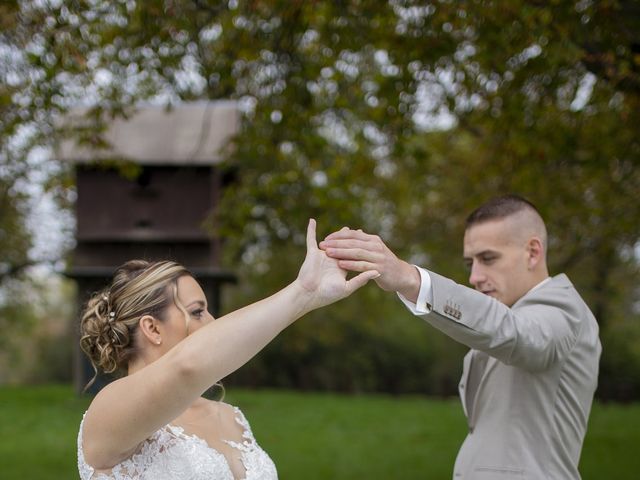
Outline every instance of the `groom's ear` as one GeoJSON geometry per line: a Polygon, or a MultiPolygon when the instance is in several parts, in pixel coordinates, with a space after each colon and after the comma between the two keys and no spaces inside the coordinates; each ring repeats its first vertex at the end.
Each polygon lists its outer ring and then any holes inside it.
{"type": "Polygon", "coordinates": [[[544,259],[544,248],[541,240],[537,237],[532,237],[527,244],[527,265],[529,270],[535,269],[538,264],[544,259]]]}

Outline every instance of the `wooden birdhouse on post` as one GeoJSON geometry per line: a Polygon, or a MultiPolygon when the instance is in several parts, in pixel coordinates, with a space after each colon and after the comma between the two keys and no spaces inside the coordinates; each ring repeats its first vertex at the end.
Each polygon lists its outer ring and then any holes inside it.
{"type": "MultiPolygon", "coordinates": [[[[74,163],[77,183],[76,216],[77,220],[76,245],[68,275],[77,281],[79,309],[91,294],[105,287],[118,266],[131,259],[159,260],[170,259],[185,265],[197,278],[204,290],[214,316],[220,311],[220,292],[224,284],[235,280],[233,273],[220,268],[221,239],[213,237],[204,225],[214,212],[227,178],[219,166],[222,159],[220,152],[230,137],[238,131],[239,115],[235,102],[222,101],[190,103],[179,105],[170,110],[154,106],[140,107],[128,120],[116,119],[108,127],[105,137],[109,145],[108,149],[88,149],[70,141],[62,143],[58,157],[74,163]],[[113,161],[133,162],[133,174],[125,176],[113,161]]],[[[76,387],[80,390],[93,375],[93,369],[78,348],[75,357],[74,375],[76,387]]],[[[102,387],[108,379],[100,378],[93,391],[102,387]]],[[[83,111],[73,112],[81,119],[83,111]]]]}

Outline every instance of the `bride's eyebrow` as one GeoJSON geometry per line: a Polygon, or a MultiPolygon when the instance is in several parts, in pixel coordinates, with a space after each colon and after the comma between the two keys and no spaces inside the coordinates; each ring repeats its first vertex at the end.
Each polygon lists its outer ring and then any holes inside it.
{"type": "Polygon", "coordinates": [[[197,305],[203,308],[207,305],[206,304],[204,301],[200,300],[195,300],[188,304],[186,308],[189,308],[195,305],[197,305]]]}

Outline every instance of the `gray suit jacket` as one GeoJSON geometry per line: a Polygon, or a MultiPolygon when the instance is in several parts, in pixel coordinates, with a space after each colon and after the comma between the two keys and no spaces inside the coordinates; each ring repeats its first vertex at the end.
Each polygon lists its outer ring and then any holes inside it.
{"type": "Polygon", "coordinates": [[[595,318],[567,277],[562,273],[529,292],[510,308],[494,299],[429,271],[432,283],[433,302],[430,313],[423,316],[425,320],[454,339],[472,348],[465,358],[463,373],[459,389],[469,428],[468,434],[458,454],[454,470],[454,479],[495,480],[519,479],[579,479],[578,463],[597,380],[601,347],[595,318]],[[469,382],[473,391],[466,392],[469,382]]]}

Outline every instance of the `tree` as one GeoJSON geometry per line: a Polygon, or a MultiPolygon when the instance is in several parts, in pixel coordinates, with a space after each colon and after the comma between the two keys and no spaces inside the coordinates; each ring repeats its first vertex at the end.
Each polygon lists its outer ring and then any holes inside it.
{"type": "MultiPolygon", "coordinates": [[[[184,0],[13,3],[4,6],[2,44],[21,52],[12,68],[6,68],[0,98],[2,138],[7,139],[22,124],[36,125],[44,137],[34,136],[34,144],[68,135],[54,120],[80,99],[89,106],[95,128],[79,133],[82,141],[100,145],[102,128],[109,118],[131,114],[139,100],[171,104],[182,100],[236,98],[244,112],[243,127],[228,154],[228,164],[241,173],[227,192],[212,228],[225,238],[229,264],[243,268],[254,288],[243,291],[242,300],[263,295],[292,277],[304,244],[305,219],[314,215],[325,233],[346,224],[381,234],[399,254],[465,282],[459,257],[464,215],[492,194],[513,191],[524,194],[540,207],[551,229],[552,269],[567,271],[587,297],[604,329],[625,323],[637,328],[636,291],[628,286],[638,283],[637,243],[640,213],[635,197],[640,190],[638,167],[640,148],[636,133],[640,79],[639,11],[631,0],[590,2],[489,1],[420,3],[402,0],[333,2],[232,1],[223,3],[184,0]]],[[[404,315],[401,308],[374,294],[360,315],[369,319],[404,315]]],[[[313,318],[329,315],[346,319],[334,328],[344,334],[356,305],[346,302],[313,318]]],[[[296,327],[283,342],[299,336],[303,351],[315,332],[296,327]]],[[[384,337],[405,336],[416,335],[410,328],[384,337]]],[[[370,332],[386,328],[371,319],[370,332]]],[[[64,178],[64,168],[53,177],[64,178]]]]}

